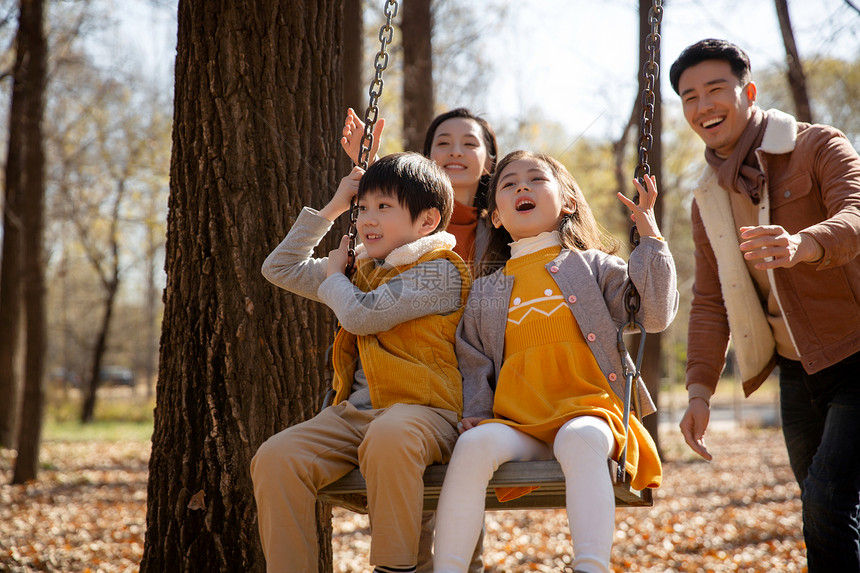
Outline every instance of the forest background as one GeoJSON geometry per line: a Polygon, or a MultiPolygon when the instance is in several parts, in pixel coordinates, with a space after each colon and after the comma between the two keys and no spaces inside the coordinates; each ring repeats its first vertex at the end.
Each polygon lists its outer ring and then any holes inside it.
{"type": "MultiPolygon", "coordinates": [[[[178,3],[160,0],[44,2],[47,60],[42,129],[45,158],[43,260],[46,336],[38,383],[45,389],[46,423],[91,424],[105,418],[138,420],[151,428],[159,370],[168,351],[163,333],[168,202],[171,189],[171,154],[176,152],[174,91],[178,3]],[[109,386],[130,386],[129,400],[113,400],[122,389],[109,386]]],[[[603,224],[622,239],[628,223],[614,196],[616,188],[628,192],[634,164],[635,129],[629,129],[632,106],[638,97],[638,6],[632,1],[577,2],[437,1],[431,3],[433,111],[437,112],[463,105],[485,116],[496,129],[502,151],[523,148],[544,151],[561,159],[578,179],[603,224]]],[[[860,140],[860,14],[852,1],[826,0],[819,3],[789,2],[796,41],[813,120],[839,126],[857,147],[860,140]]],[[[665,3],[662,56],[666,68],[685,45],[707,36],[725,37],[749,49],[762,105],[797,113],[785,44],[772,2],[678,0],[665,3]]],[[[678,100],[667,86],[663,71],[661,182],[664,233],[671,242],[678,266],[682,313],[661,340],[660,356],[650,357],[660,373],[656,384],[670,396],[683,381],[684,345],[692,266],[688,219],[691,186],[702,166],[702,146],[683,121],[678,100]]],[[[14,357],[0,372],[0,406],[0,443],[10,449],[31,434],[33,417],[26,409],[24,337],[0,348],[0,355],[14,357]]],[[[380,113],[388,120],[383,152],[402,150],[409,119],[403,94],[411,71],[403,68],[403,39],[396,26],[380,113]]],[[[11,135],[15,121],[12,97],[20,3],[0,1],[0,36],[4,131],[11,135]]],[[[363,55],[356,67],[362,87],[369,84],[381,18],[381,1],[361,4],[363,55]]],[[[337,142],[338,125],[307,125],[294,137],[337,142]]],[[[4,250],[9,225],[20,225],[8,212],[8,185],[4,185],[4,250]]],[[[330,183],[310,192],[311,203],[322,204],[330,191],[330,183]]],[[[363,112],[365,94],[343,101],[363,112]]],[[[17,148],[8,141],[0,157],[10,157],[17,148]]],[[[19,314],[11,325],[16,329],[26,319],[19,314]]],[[[10,301],[7,289],[0,289],[0,301],[10,301]]]]}

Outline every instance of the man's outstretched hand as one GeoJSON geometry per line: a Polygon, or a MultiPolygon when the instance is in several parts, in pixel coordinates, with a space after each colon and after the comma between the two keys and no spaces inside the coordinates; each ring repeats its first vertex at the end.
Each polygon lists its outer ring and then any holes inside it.
{"type": "Polygon", "coordinates": [[[693,451],[708,461],[712,461],[712,456],[708,451],[704,439],[705,432],[709,423],[710,413],[710,408],[708,403],[704,399],[698,398],[694,398],[690,402],[686,411],[680,423],[680,428],[686,442],[693,451]]]}

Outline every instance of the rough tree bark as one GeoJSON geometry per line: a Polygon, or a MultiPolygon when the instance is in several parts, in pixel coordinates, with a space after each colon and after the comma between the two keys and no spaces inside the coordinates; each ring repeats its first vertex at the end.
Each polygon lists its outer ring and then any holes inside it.
{"type": "MultiPolygon", "coordinates": [[[[229,2],[179,0],[175,108],[166,255],[167,278],[148,495],[147,529],[141,571],[265,571],[248,464],[260,444],[275,432],[312,416],[319,409],[325,389],[322,360],[334,328],[331,313],[321,306],[272,287],[260,275],[261,262],[285,235],[303,205],[321,207],[334,191],[342,174],[336,168],[343,115],[340,54],[342,5],[339,0],[236,0],[229,2]]],[[[319,505],[321,541],[320,571],[331,571],[330,511],[319,505]]],[[[334,248],[333,240],[320,249],[334,248]]]]}
{"type": "Polygon", "coordinates": [[[362,4],[361,0],[348,0],[343,2],[343,78],[344,108],[352,107],[362,118],[368,103],[368,87],[365,83],[363,72],[364,67],[363,58],[363,40],[364,30],[362,4]]]}
{"type": "Polygon", "coordinates": [[[802,64],[795,40],[788,9],[787,0],[775,0],[775,5],[786,54],[786,61],[788,68],[788,80],[795,105],[797,120],[812,123],[812,111],[807,89],[807,84],[802,64]]]}
{"type": "Polygon", "coordinates": [[[434,116],[434,87],[432,69],[432,21],[431,8],[432,0],[409,0],[402,3],[403,73],[403,134],[404,146],[406,150],[422,152],[425,133],[434,116]]]}
{"type": "MultiPolygon", "coordinates": [[[[343,5],[342,30],[342,53],[343,103],[341,111],[341,118],[345,117],[347,108],[353,108],[359,117],[364,117],[369,101],[369,81],[365,83],[363,50],[364,44],[364,33],[363,2],[359,0],[344,0],[343,5]]],[[[346,153],[340,152],[338,166],[342,172],[347,172],[353,165],[346,153]]],[[[346,226],[342,231],[346,233],[346,226]]]]}
{"type": "Polygon", "coordinates": [[[23,257],[21,264],[25,326],[23,395],[17,440],[18,451],[12,483],[24,483],[37,477],[43,407],[44,357],[46,346],[46,321],[44,303],[45,296],[43,235],[45,186],[44,175],[45,160],[42,133],[42,123],[47,75],[46,71],[47,45],[44,28],[44,0],[21,0],[17,46],[22,66],[16,70],[15,83],[23,82],[22,137],[23,168],[21,206],[23,229],[22,235],[23,257]]]}

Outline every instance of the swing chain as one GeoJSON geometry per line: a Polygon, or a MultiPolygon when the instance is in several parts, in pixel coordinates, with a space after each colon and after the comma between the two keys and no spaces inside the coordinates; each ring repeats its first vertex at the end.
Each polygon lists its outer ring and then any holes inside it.
{"type": "MultiPolygon", "coordinates": [[[[394,29],[391,23],[398,13],[398,2],[394,0],[387,0],[383,10],[386,20],[379,31],[380,49],[374,59],[375,75],[369,87],[369,104],[365,112],[364,123],[364,132],[360,141],[360,148],[358,158],[358,165],[366,170],[370,161],[370,154],[374,141],[373,130],[379,115],[378,103],[383,91],[383,73],[387,68],[390,58],[387,48],[393,39],[394,29]]],[[[350,205],[350,222],[348,230],[348,243],[346,275],[351,277],[355,264],[355,252],[357,229],[358,205],[354,198],[350,205]]]]}
{"type": "MultiPolygon", "coordinates": [[[[655,91],[659,75],[658,53],[661,41],[659,30],[663,12],[662,0],[653,0],[649,13],[650,33],[646,39],[645,46],[649,56],[642,69],[644,82],[640,125],[639,154],[639,161],[634,176],[645,186],[644,179],[652,173],[647,159],[653,143],[651,130],[656,106],[656,95],[655,91]]],[[[646,333],[642,324],[635,319],[641,305],[641,297],[632,281],[628,280],[628,284],[624,293],[624,304],[628,317],[628,322],[619,328],[617,344],[622,357],[629,355],[623,339],[623,333],[629,330],[639,333],[639,347],[632,371],[626,360],[622,360],[625,386],[623,421],[626,430],[628,426],[631,402],[636,400],[636,410],[640,411],[634,382],[639,378],[644,353],[646,333]]],[[[627,450],[625,441],[625,446],[620,454],[616,478],[620,481],[624,480],[626,473],[626,458],[627,450]]],[[[630,243],[633,248],[637,247],[640,238],[635,223],[630,230],[630,243]]]]}
{"type": "Polygon", "coordinates": [[[635,175],[642,184],[645,176],[650,175],[650,167],[648,163],[648,156],[653,143],[653,137],[651,132],[656,104],[656,84],[659,74],[658,54],[660,43],[659,29],[663,13],[662,0],[653,0],[649,13],[650,33],[646,38],[645,47],[648,54],[648,58],[643,67],[643,76],[645,84],[642,95],[642,116],[640,122],[639,161],[635,175]]]}
{"type": "Polygon", "coordinates": [[[370,152],[374,141],[373,130],[379,114],[378,101],[382,94],[384,85],[383,72],[387,69],[390,59],[390,55],[387,50],[388,44],[392,43],[394,30],[391,23],[398,13],[398,2],[394,0],[387,0],[383,10],[387,20],[380,29],[379,35],[380,45],[380,51],[376,54],[374,64],[375,76],[371,82],[369,90],[369,104],[366,110],[364,121],[365,125],[363,135],[361,140],[358,165],[366,169],[370,160],[370,152]]]}
{"type": "MultiPolygon", "coordinates": [[[[646,49],[648,53],[648,59],[643,68],[644,86],[642,96],[642,114],[640,123],[639,156],[639,161],[634,174],[641,184],[645,185],[644,178],[650,175],[651,171],[648,161],[648,156],[653,143],[653,137],[651,132],[656,104],[656,95],[655,90],[659,75],[658,53],[661,39],[659,29],[663,14],[662,0],[653,0],[649,13],[650,33],[646,39],[646,49]]],[[[636,326],[635,314],[639,311],[641,299],[634,285],[630,282],[624,296],[625,305],[628,315],[628,326],[632,328],[636,326]]],[[[638,231],[635,224],[630,228],[630,243],[634,249],[639,243],[638,231]]],[[[638,373],[639,363],[636,367],[638,373]]]]}

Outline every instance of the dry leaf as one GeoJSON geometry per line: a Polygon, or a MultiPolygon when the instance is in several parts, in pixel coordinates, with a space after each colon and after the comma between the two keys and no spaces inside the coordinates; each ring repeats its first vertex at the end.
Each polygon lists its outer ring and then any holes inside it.
{"type": "Polygon", "coordinates": [[[205,505],[205,493],[202,489],[192,496],[187,506],[191,510],[204,510],[206,506],[205,505]]]}

